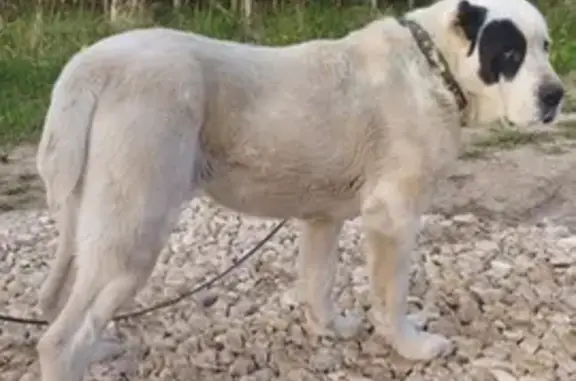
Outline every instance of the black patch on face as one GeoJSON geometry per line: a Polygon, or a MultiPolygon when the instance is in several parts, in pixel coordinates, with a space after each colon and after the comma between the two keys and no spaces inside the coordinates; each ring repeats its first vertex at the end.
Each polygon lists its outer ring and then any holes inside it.
{"type": "Polygon", "coordinates": [[[502,78],[508,80],[512,80],[516,75],[525,59],[527,47],[527,42],[525,37],[514,23],[510,20],[503,19],[493,21],[486,25],[482,32],[478,43],[480,66],[479,74],[482,80],[488,85],[496,83],[502,78]]]}
{"type": "Polygon", "coordinates": [[[457,13],[457,26],[461,28],[465,36],[470,42],[470,47],[467,55],[471,55],[475,49],[479,32],[486,19],[487,10],[485,7],[472,5],[466,0],[464,0],[459,3],[457,13]]]}

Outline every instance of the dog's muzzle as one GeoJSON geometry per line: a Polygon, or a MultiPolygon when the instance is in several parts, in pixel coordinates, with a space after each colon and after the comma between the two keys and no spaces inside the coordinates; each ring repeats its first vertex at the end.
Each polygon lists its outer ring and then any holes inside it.
{"type": "Polygon", "coordinates": [[[540,113],[540,119],[544,124],[548,124],[554,121],[559,112],[560,105],[565,95],[565,91],[561,83],[557,82],[549,82],[541,85],[537,93],[540,113]]]}

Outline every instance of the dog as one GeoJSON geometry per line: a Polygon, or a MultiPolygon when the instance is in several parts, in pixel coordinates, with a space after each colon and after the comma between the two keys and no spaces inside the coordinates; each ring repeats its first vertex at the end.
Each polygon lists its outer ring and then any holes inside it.
{"type": "Polygon", "coordinates": [[[70,58],[55,82],[37,154],[37,168],[45,186],[47,201],[60,233],[53,266],[40,291],[39,305],[51,324],[37,345],[43,381],[79,381],[93,359],[104,328],[122,304],[134,297],[147,280],[185,201],[202,194],[235,211],[264,218],[297,219],[301,227],[298,286],[310,324],[317,333],[353,337],[360,326],[358,317],[341,315],[330,295],[337,267],[337,242],[344,220],[361,217],[377,329],[400,355],[411,360],[428,360],[448,354],[453,346],[448,338],[419,329],[407,314],[410,260],[421,214],[458,155],[462,126],[500,122],[528,128],[537,124],[553,124],[563,104],[564,88],[549,59],[550,39],[544,15],[527,0],[442,0],[399,17],[382,17],[338,39],[319,39],[283,47],[260,46],[214,39],[192,33],[163,28],[134,29],[102,39],[70,58]]]}

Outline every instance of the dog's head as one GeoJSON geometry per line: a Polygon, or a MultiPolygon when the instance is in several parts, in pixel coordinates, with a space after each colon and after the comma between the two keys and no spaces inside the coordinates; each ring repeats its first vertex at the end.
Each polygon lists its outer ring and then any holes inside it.
{"type": "Polygon", "coordinates": [[[442,0],[448,2],[452,10],[449,35],[448,53],[451,57],[453,73],[475,110],[477,121],[481,123],[488,123],[499,120],[506,120],[516,125],[523,126],[541,122],[547,124],[553,122],[559,113],[564,96],[563,87],[558,76],[552,67],[549,58],[551,42],[546,21],[538,9],[526,0],[442,0]]]}

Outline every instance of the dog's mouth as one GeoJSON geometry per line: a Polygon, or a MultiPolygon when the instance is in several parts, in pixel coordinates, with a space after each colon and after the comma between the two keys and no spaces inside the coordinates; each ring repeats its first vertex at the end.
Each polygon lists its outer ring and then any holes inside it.
{"type": "Polygon", "coordinates": [[[517,124],[511,120],[506,116],[504,116],[500,118],[500,125],[503,127],[518,127],[518,124],[517,124]]]}
{"type": "Polygon", "coordinates": [[[556,108],[550,108],[543,112],[540,119],[543,124],[548,125],[554,122],[556,118],[559,113],[558,113],[556,108]]]}
{"type": "Polygon", "coordinates": [[[500,119],[500,123],[505,127],[528,127],[541,126],[543,125],[548,126],[554,123],[558,117],[560,113],[557,108],[550,108],[541,112],[540,111],[540,115],[536,116],[531,119],[527,121],[523,121],[520,123],[515,122],[507,116],[502,116],[500,119]]]}
{"type": "Polygon", "coordinates": [[[506,116],[500,119],[500,123],[502,127],[515,128],[526,127],[530,128],[538,125],[542,123],[544,122],[540,119],[536,119],[532,120],[526,122],[521,125],[511,120],[506,116]]]}

